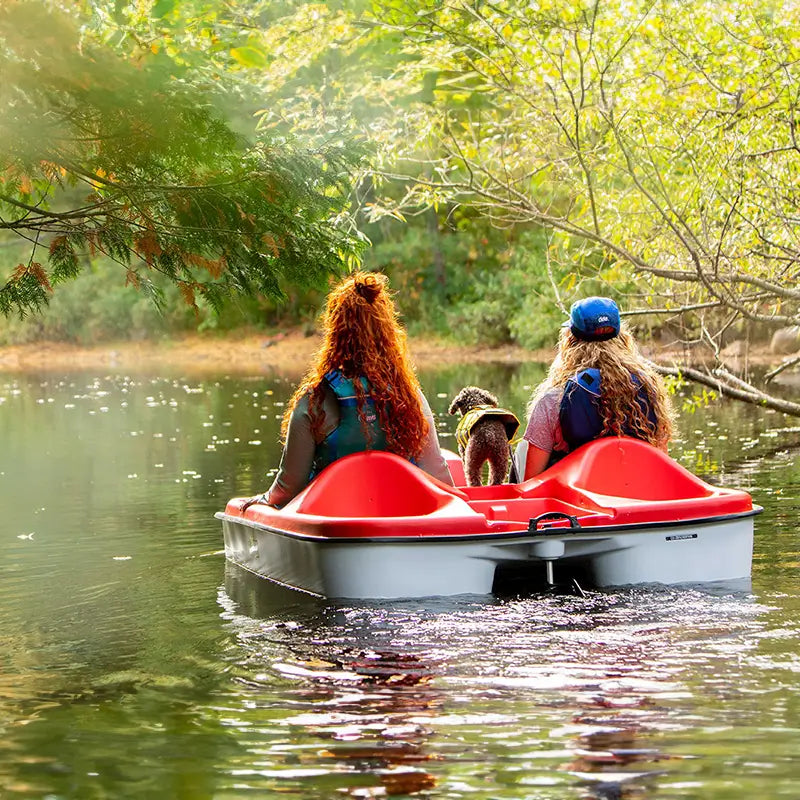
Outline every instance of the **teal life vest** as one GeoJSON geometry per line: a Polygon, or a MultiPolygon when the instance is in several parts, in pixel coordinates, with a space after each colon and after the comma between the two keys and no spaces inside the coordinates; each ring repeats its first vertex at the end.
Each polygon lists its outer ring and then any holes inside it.
{"type": "Polygon", "coordinates": [[[369,450],[388,450],[385,435],[381,428],[374,400],[369,394],[369,383],[364,377],[358,378],[365,393],[362,408],[364,424],[358,412],[358,403],[354,380],[344,377],[339,370],[332,370],[326,374],[325,379],[336,397],[339,410],[339,425],[316,446],[310,479],[315,477],[321,470],[341,457],[354,453],[369,450]]]}

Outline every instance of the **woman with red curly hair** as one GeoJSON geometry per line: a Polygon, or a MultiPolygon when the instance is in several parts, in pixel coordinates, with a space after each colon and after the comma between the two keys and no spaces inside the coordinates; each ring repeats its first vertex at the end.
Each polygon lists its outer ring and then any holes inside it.
{"type": "Polygon", "coordinates": [[[388,290],[386,277],[378,273],[356,272],[337,284],[329,294],[322,320],[323,342],[310,369],[294,394],[283,417],[282,432],[284,447],[278,474],[264,498],[270,505],[281,507],[294,497],[325,467],[342,456],[366,450],[385,450],[406,458],[448,485],[452,481],[440,449],[432,413],[412,367],[407,349],[405,333],[399,323],[397,311],[388,290]]]}

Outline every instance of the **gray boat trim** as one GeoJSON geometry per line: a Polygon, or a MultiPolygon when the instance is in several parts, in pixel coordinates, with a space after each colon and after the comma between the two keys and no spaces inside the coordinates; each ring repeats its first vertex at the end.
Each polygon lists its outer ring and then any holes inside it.
{"type": "Polygon", "coordinates": [[[675,528],[717,523],[753,517],[761,513],[765,509],[755,504],[752,510],[733,514],[683,520],[634,523],[619,525],[587,526],[576,529],[565,527],[554,527],[542,529],[533,535],[527,528],[516,531],[506,531],[494,533],[435,535],[417,535],[366,537],[347,537],[325,536],[299,533],[278,529],[263,523],[220,512],[215,513],[215,518],[270,533],[304,541],[333,544],[383,543],[388,544],[408,543],[408,544],[481,541],[497,541],[524,538],[531,541],[545,541],[556,536],[588,538],[605,538],[611,534],[629,532],[644,529],[675,528]]]}

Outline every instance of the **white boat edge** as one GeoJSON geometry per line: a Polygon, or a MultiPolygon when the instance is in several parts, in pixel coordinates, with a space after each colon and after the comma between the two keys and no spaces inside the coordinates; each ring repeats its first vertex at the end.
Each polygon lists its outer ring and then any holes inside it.
{"type": "Polygon", "coordinates": [[[560,527],[533,535],[526,532],[439,537],[420,533],[420,537],[350,538],[322,538],[283,531],[219,511],[215,516],[222,521],[226,559],[275,583],[327,598],[390,599],[491,593],[498,565],[540,565],[544,572],[549,561],[556,577],[578,568],[597,587],[649,584],[701,584],[747,579],[751,576],[754,518],[762,509],[755,505],[752,511],[727,516],[693,520],[622,526],[586,527],[574,532],[560,527]]]}

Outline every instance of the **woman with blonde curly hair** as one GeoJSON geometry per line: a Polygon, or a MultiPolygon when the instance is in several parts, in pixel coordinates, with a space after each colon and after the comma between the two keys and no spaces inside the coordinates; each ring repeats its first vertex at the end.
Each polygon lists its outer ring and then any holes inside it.
{"type": "Polygon", "coordinates": [[[357,271],[330,290],[322,320],[323,342],[309,370],[288,404],[282,423],[283,453],[278,473],[269,491],[258,500],[280,508],[303,489],[321,470],[342,456],[366,450],[385,450],[411,460],[435,477],[452,485],[452,480],[440,449],[432,413],[412,367],[403,330],[384,275],[357,271]]]}
{"type": "Polygon", "coordinates": [[[629,436],[644,440],[665,451],[672,434],[672,414],[670,401],[661,378],[640,355],[634,339],[621,323],[618,306],[610,298],[590,297],[573,303],[569,319],[561,329],[558,353],[550,368],[547,379],[535,391],[528,408],[529,419],[523,440],[528,446],[523,458],[524,447],[517,453],[525,480],[536,475],[571,451],[593,439],[606,436],[629,436]]]}

